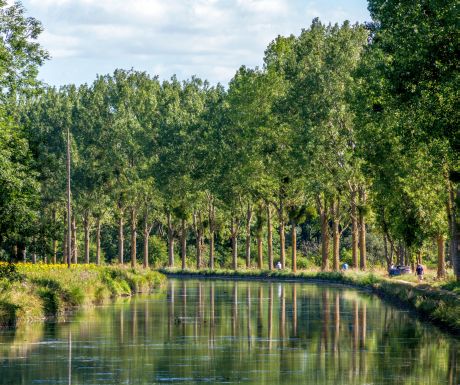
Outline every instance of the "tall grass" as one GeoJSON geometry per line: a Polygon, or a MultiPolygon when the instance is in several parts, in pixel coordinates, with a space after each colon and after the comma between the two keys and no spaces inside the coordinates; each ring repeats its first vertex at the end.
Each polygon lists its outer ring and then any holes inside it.
{"type": "Polygon", "coordinates": [[[8,265],[0,263],[0,326],[15,326],[17,323],[62,316],[66,311],[79,306],[86,306],[101,303],[110,298],[120,296],[126,296],[136,293],[148,291],[164,282],[165,278],[162,274],[149,270],[138,270],[117,266],[76,265],[69,269],[65,265],[29,264],[8,265]]]}

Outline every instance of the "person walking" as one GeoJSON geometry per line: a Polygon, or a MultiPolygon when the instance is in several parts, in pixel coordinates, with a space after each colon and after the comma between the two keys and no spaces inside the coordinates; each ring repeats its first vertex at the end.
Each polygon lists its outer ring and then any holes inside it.
{"type": "Polygon", "coordinates": [[[421,264],[417,264],[416,270],[417,278],[418,276],[418,281],[421,282],[423,280],[424,270],[423,266],[421,264]]]}

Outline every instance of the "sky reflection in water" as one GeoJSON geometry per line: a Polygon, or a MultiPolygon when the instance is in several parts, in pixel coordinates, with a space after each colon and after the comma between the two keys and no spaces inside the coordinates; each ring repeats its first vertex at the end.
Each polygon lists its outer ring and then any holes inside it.
{"type": "Polygon", "coordinates": [[[392,307],[374,296],[348,288],[306,284],[218,281],[170,280],[165,288],[153,294],[121,300],[116,303],[77,312],[69,322],[26,325],[16,331],[0,332],[0,384],[161,384],[168,383],[191,384],[211,383],[278,384],[443,384],[456,385],[460,382],[459,341],[441,332],[433,326],[416,320],[406,312],[392,307]]]}

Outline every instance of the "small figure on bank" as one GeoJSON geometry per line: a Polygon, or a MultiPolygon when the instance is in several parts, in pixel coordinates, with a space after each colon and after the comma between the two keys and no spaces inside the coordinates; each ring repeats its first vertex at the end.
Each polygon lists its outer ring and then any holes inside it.
{"type": "Polygon", "coordinates": [[[416,270],[417,278],[418,276],[418,280],[420,283],[423,279],[424,270],[422,265],[421,264],[417,264],[416,270]]]}
{"type": "Polygon", "coordinates": [[[349,266],[346,262],[342,264],[341,269],[343,271],[344,271],[348,270],[349,266]]]}
{"type": "Polygon", "coordinates": [[[279,260],[276,265],[276,269],[279,270],[283,269],[282,268],[281,262],[279,260]]]}

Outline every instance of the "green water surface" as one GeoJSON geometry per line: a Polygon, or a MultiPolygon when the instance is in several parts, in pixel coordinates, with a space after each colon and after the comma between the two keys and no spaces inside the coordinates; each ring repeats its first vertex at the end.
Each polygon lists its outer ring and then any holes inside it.
{"type": "Polygon", "coordinates": [[[457,385],[460,381],[460,342],[430,324],[419,321],[406,311],[394,307],[370,294],[345,287],[311,284],[229,281],[169,280],[166,287],[150,295],[141,295],[78,312],[65,323],[37,323],[24,326],[15,331],[0,331],[0,384],[82,384],[278,384],[414,384],[457,385]]]}

